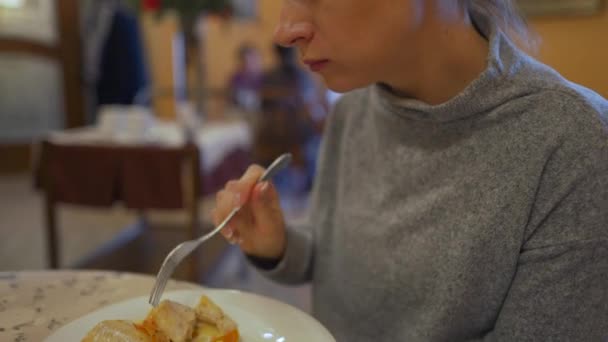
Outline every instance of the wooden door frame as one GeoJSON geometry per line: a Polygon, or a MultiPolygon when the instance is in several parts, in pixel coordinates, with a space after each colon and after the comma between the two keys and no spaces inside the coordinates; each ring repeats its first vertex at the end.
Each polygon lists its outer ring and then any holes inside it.
{"type": "MultiPolygon", "coordinates": [[[[64,120],[66,128],[72,128],[81,126],[85,124],[85,113],[83,87],[83,75],[82,46],[80,30],[80,9],[79,0],[55,0],[55,8],[57,20],[58,41],[54,47],[33,41],[15,38],[0,38],[0,53],[19,53],[37,56],[57,61],[60,66],[63,84],[64,120]]],[[[15,143],[13,144],[0,144],[0,153],[3,157],[0,166],[0,174],[28,171],[31,166],[31,143],[15,143]]]]}

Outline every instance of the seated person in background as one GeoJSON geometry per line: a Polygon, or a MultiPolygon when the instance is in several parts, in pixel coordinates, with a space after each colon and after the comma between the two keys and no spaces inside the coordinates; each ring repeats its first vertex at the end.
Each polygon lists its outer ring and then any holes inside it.
{"type": "Polygon", "coordinates": [[[82,7],[83,15],[82,27],[83,57],[83,76],[90,123],[97,121],[97,112],[103,105],[149,105],[149,101],[145,99],[138,99],[151,84],[149,72],[145,59],[144,45],[136,14],[119,0],[83,1],[82,7]]]}
{"type": "Polygon", "coordinates": [[[240,109],[249,112],[257,112],[259,109],[259,94],[262,78],[262,74],[261,59],[259,53],[256,48],[248,44],[243,44],[238,51],[238,64],[237,69],[230,81],[229,86],[231,102],[240,109]]]}
{"type": "Polygon", "coordinates": [[[316,158],[316,149],[309,146],[317,146],[321,133],[323,120],[327,110],[327,104],[320,98],[318,87],[312,76],[298,66],[294,49],[275,45],[275,51],[279,61],[276,67],[267,71],[262,78],[261,96],[261,114],[255,136],[254,159],[262,165],[267,165],[282,153],[291,152],[294,157],[293,167],[290,178],[288,187],[296,191],[306,191],[310,188],[314,171],[314,162],[316,158]]]}

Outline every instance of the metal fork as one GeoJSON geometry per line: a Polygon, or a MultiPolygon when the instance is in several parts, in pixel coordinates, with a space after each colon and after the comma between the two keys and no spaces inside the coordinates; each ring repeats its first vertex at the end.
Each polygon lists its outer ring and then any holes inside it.
{"type": "MultiPolygon", "coordinates": [[[[239,211],[242,207],[235,207],[223,221],[218,226],[208,233],[196,239],[183,242],[174,248],[166,257],[158,273],[148,302],[155,307],[159,304],[160,299],[168,281],[176,268],[182,260],[196,249],[201,244],[215,235],[225,227],[228,223],[239,211]]],[[[259,182],[270,180],[273,176],[290,163],[292,158],[291,154],[283,154],[274,161],[266,170],[258,181],[259,182]]]]}

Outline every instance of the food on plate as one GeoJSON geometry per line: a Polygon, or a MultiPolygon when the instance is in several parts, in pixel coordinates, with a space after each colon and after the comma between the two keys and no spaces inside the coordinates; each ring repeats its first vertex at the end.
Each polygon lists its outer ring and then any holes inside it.
{"type": "Polygon", "coordinates": [[[108,321],[104,321],[96,325],[87,335],[83,340],[83,342],[101,341],[142,341],[140,342],[149,341],[158,341],[158,339],[150,336],[136,326],[133,322],[121,320],[112,320],[108,321]]]}
{"type": "Polygon", "coordinates": [[[194,309],[182,304],[167,300],[162,301],[158,307],[152,309],[143,322],[134,322],[122,320],[110,320],[99,323],[86,335],[82,342],[239,342],[239,333],[236,323],[218,306],[207,297],[203,295],[198,304],[194,309]]]}

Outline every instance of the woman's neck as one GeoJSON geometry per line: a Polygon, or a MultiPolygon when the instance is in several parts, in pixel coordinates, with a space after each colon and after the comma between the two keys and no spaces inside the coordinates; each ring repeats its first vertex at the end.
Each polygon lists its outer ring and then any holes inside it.
{"type": "Polygon", "coordinates": [[[429,25],[424,31],[419,46],[415,47],[419,51],[417,60],[414,65],[403,66],[398,64],[393,68],[390,79],[384,82],[397,94],[405,97],[414,98],[432,105],[444,103],[459,94],[487,68],[488,42],[476,29],[467,16],[466,20],[462,20],[445,23],[429,25]]]}

